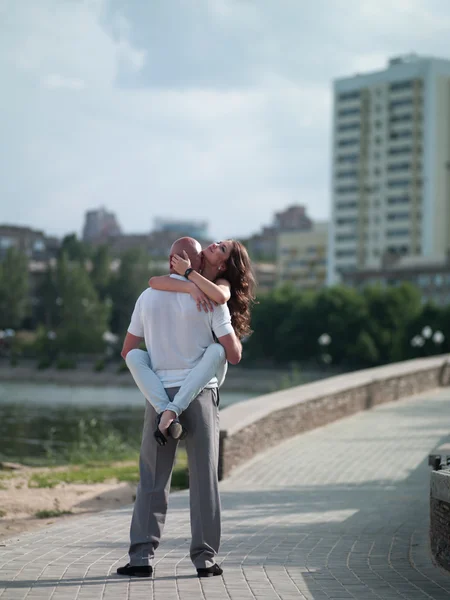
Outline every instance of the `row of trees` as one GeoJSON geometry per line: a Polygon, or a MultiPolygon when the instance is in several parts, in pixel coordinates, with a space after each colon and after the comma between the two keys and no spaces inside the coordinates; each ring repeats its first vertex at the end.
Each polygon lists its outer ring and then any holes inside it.
{"type": "MultiPolygon", "coordinates": [[[[298,291],[287,285],[259,298],[254,308],[252,325],[254,332],[245,345],[245,361],[283,364],[316,361],[351,367],[383,364],[412,357],[450,351],[450,310],[422,304],[418,290],[409,284],[390,288],[368,287],[362,293],[343,287],[328,288],[315,293],[298,291]]],[[[105,332],[113,332],[120,343],[125,333],[137,297],[146,288],[149,277],[160,273],[143,252],[135,250],[124,253],[117,270],[111,270],[111,257],[107,247],[91,248],[72,235],[65,238],[55,267],[47,269],[37,282],[29,279],[27,258],[11,248],[0,266],[0,330],[26,329],[39,332],[33,348],[37,354],[54,358],[56,354],[101,353],[105,348],[105,332]],[[29,289],[32,282],[36,289],[29,289]]]]}
{"type": "Polygon", "coordinates": [[[372,366],[450,351],[450,306],[443,308],[422,304],[419,290],[410,284],[403,284],[397,287],[383,288],[378,286],[368,287],[362,292],[340,286],[324,289],[315,293],[302,293],[287,285],[276,290],[262,298],[254,308],[252,325],[254,332],[246,344],[246,356],[253,361],[269,359],[280,364],[315,361],[351,367],[372,366]]]}
{"type": "Polygon", "coordinates": [[[49,267],[40,275],[29,276],[27,257],[14,249],[10,249],[0,264],[0,329],[4,332],[23,328],[39,333],[31,351],[35,350],[38,355],[47,355],[52,358],[58,354],[101,353],[105,347],[105,333],[111,332],[121,339],[127,328],[136,299],[148,284],[148,278],[159,272],[142,251],[134,250],[125,252],[116,271],[111,270],[111,257],[107,247],[103,246],[93,249],[79,241],[75,236],[68,236],[64,240],[55,266],[49,267]]]}

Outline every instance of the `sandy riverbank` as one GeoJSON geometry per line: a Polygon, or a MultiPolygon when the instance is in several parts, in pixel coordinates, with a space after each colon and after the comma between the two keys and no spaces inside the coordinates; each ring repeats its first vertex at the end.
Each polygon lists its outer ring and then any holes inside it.
{"type": "Polygon", "coordinates": [[[57,469],[44,468],[36,469],[21,467],[5,476],[3,470],[0,482],[0,542],[13,537],[23,532],[47,526],[57,520],[69,518],[77,515],[95,512],[131,504],[134,499],[136,487],[135,483],[119,483],[115,480],[106,481],[102,483],[90,484],[69,484],[61,483],[52,488],[29,487],[30,478],[36,473],[44,475],[57,469]],[[55,516],[45,517],[45,512],[54,513],[55,516]],[[45,518],[37,518],[35,513],[40,513],[45,518]],[[64,515],[65,511],[70,514],[64,515]]]}

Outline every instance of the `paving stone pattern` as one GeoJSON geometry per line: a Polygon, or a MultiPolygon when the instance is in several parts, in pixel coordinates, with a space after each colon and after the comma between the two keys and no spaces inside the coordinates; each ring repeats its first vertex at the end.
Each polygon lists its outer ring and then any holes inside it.
{"type": "Polygon", "coordinates": [[[432,564],[428,545],[429,471],[425,461],[430,450],[449,439],[450,390],[441,389],[420,396],[380,406],[288,440],[253,459],[221,484],[223,508],[223,534],[220,561],[225,576],[198,580],[188,557],[189,541],[188,495],[184,492],[172,496],[163,543],[158,550],[154,580],[132,580],[115,575],[116,567],[125,563],[131,511],[130,507],[84,517],[66,519],[47,528],[12,539],[0,548],[0,600],[126,600],[210,600],[285,600],[298,599],[321,600],[448,600],[450,596],[450,575],[432,564]]]}

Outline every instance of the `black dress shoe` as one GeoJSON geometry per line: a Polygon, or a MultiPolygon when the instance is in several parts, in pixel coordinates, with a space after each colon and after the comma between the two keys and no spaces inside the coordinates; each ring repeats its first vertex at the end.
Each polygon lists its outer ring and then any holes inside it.
{"type": "Polygon", "coordinates": [[[209,577],[218,576],[223,574],[223,570],[216,564],[212,566],[207,568],[201,568],[197,569],[198,578],[199,577],[209,577]]]}
{"type": "Polygon", "coordinates": [[[153,567],[148,565],[146,566],[131,566],[129,563],[123,567],[119,567],[117,570],[117,574],[132,577],[151,577],[153,572],[153,567]]]}

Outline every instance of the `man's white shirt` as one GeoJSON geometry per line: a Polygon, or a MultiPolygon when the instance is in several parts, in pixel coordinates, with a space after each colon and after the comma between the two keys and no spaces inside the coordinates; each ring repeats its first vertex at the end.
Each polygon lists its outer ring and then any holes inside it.
{"type": "MultiPolygon", "coordinates": [[[[218,338],[233,333],[229,309],[226,304],[215,306],[212,312],[198,311],[196,303],[190,294],[155,290],[149,288],[143,292],[137,300],[128,330],[133,335],[144,338],[154,372],[158,375],[165,388],[180,387],[189,373],[200,361],[207,347],[215,341],[213,334],[218,338]]],[[[206,387],[217,387],[217,380],[215,376],[206,387]]],[[[170,276],[185,281],[184,277],[176,275],[170,276]]]]}

